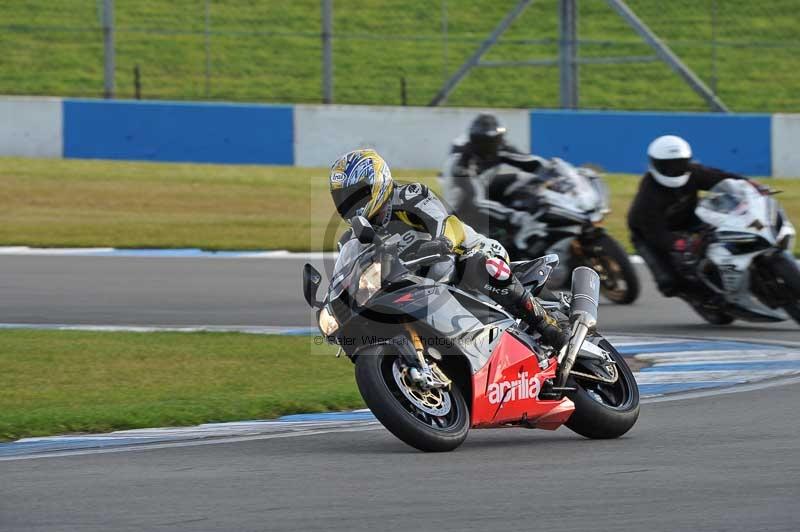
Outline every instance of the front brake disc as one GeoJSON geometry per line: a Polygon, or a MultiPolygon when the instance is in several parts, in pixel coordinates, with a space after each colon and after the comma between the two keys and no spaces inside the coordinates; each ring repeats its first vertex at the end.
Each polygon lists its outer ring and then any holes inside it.
{"type": "Polygon", "coordinates": [[[437,417],[445,416],[450,412],[452,403],[449,392],[440,388],[435,388],[428,390],[422,390],[410,383],[406,368],[401,369],[399,358],[392,364],[392,373],[396,384],[401,392],[415,407],[424,412],[437,417]]]}

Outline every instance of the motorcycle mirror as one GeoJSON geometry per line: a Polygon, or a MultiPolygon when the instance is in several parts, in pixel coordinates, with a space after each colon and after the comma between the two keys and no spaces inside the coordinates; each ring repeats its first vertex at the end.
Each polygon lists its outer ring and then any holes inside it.
{"type": "Polygon", "coordinates": [[[305,263],[303,270],[303,291],[304,297],[308,304],[313,308],[321,308],[322,304],[317,300],[316,295],[322,278],[320,273],[311,264],[305,263]]]}
{"type": "Polygon", "coordinates": [[[357,216],[352,219],[351,222],[353,233],[361,244],[369,244],[373,242],[376,236],[376,233],[374,229],[366,218],[362,216],[357,216]]]}

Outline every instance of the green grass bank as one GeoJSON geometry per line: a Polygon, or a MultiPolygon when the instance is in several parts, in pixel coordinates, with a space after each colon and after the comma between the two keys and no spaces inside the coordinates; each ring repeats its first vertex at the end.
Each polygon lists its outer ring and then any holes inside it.
{"type": "Polygon", "coordinates": [[[355,408],[363,404],[354,383],[352,364],[346,359],[337,359],[331,346],[314,344],[311,337],[268,336],[231,333],[141,333],[5,330],[0,332],[0,366],[4,383],[0,390],[0,440],[65,433],[98,432],[147,427],[172,426],[250,419],[269,419],[285,414],[355,408]]]}

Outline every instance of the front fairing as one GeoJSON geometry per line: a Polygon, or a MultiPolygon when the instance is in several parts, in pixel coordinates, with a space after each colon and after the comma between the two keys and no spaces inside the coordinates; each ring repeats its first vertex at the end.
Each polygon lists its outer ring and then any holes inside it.
{"type": "Polygon", "coordinates": [[[351,296],[355,296],[354,291],[358,284],[358,279],[364,268],[370,264],[375,250],[373,245],[360,243],[357,239],[351,239],[344,244],[340,250],[333,270],[326,300],[331,301],[340,298],[345,291],[351,291],[351,296]]]}
{"type": "Polygon", "coordinates": [[[777,246],[790,251],[794,248],[795,230],[782,208],[773,197],[762,195],[749,181],[727,179],[717,183],[699,203],[695,213],[701,220],[715,228],[716,240],[722,243],[729,243],[728,248],[733,254],[740,254],[737,249],[750,250],[745,244],[749,242],[761,242],[765,248],[777,246]]]}
{"type": "Polygon", "coordinates": [[[595,223],[601,221],[608,212],[608,191],[600,177],[587,169],[577,169],[568,163],[559,159],[555,159],[553,172],[556,176],[547,182],[541,191],[541,198],[552,214],[559,215],[571,220],[595,223]]]}
{"type": "Polygon", "coordinates": [[[412,276],[410,284],[376,295],[370,302],[368,312],[398,322],[413,322],[417,328],[427,331],[437,343],[437,350],[451,354],[461,354],[467,357],[473,372],[477,371],[486,364],[493,343],[498,340],[501,332],[516,324],[515,319],[503,310],[492,304],[478,300],[472,295],[452,286],[436,283],[428,279],[412,276]]]}

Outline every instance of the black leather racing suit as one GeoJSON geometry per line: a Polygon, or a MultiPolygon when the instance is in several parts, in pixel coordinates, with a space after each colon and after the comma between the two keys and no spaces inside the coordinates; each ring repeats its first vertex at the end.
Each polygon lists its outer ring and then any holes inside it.
{"type": "Polygon", "coordinates": [[[672,188],[664,186],[657,182],[649,172],[643,176],[639,189],[628,213],[628,224],[633,245],[652,271],[656,283],[664,295],[671,296],[680,291],[697,289],[697,286],[687,286],[673,257],[673,248],[675,240],[690,233],[703,231],[704,225],[695,213],[698,202],[698,190],[709,190],[724,179],[744,179],[744,177],[717,169],[693,163],[689,165],[691,174],[686,184],[681,187],[672,188]]]}
{"type": "Polygon", "coordinates": [[[501,145],[495,157],[483,158],[474,151],[465,137],[454,140],[451,153],[442,170],[444,197],[447,203],[460,218],[478,230],[489,235],[494,234],[494,228],[514,226],[520,212],[504,205],[497,200],[505,189],[516,180],[516,175],[499,175],[491,179],[490,183],[482,183],[478,178],[486,171],[505,164],[528,173],[536,173],[547,167],[548,163],[545,159],[521,152],[505,142],[501,145]]]}
{"type": "MultiPolygon", "coordinates": [[[[393,227],[399,222],[404,226],[430,234],[433,240],[424,244],[429,251],[456,254],[459,277],[458,283],[468,289],[480,291],[522,319],[541,333],[546,343],[558,349],[566,339],[554,320],[534,297],[521,283],[513,273],[503,279],[492,277],[486,260],[495,261],[502,260],[510,272],[508,253],[499,243],[476,232],[456,216],[449,213],[442,202],[427,186],[417,183],[396,185],[382,225],[393,227]]],[[[350,238],[349,229],[340,242],[350,238]]],[[[419,250],[420,255],[428,254],[419,250]]]]}

